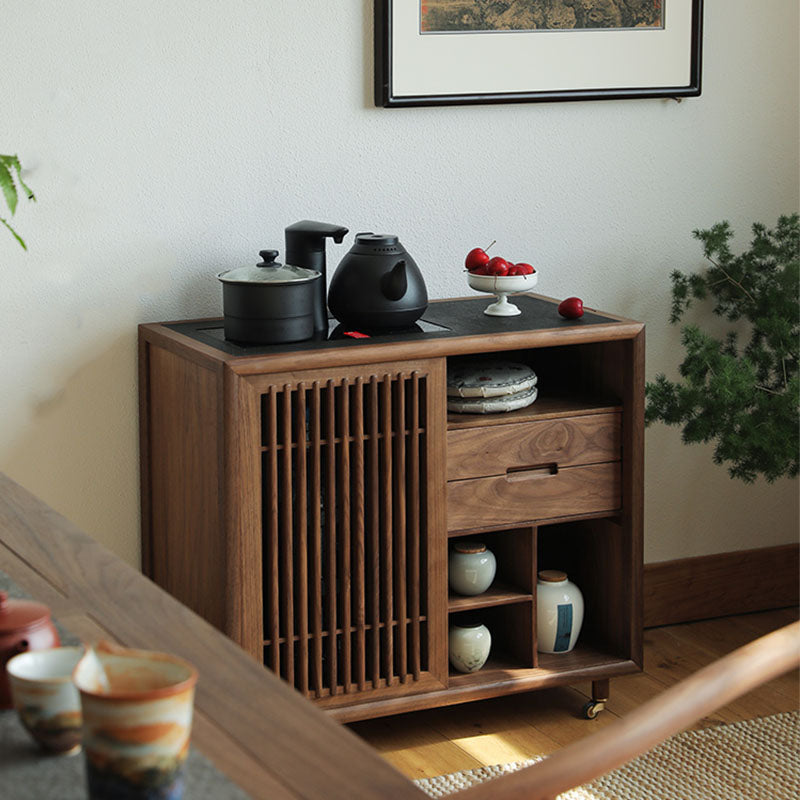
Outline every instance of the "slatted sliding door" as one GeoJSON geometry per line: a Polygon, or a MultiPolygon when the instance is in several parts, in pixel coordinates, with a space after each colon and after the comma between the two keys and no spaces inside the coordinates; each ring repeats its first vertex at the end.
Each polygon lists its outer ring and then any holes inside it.
{"type": "Polygon", "coordinates": [[[262,438],[263,662],[301,692],[325,705],[345,705],[375,692],[393,695],[442,685],[446,671],[444,561],[446,557],[441,469],[432,462],[444,457],[443,378],[441,361],[428,360],[323,372],[300,372],[270,377],[260,393],[262,438]]]}

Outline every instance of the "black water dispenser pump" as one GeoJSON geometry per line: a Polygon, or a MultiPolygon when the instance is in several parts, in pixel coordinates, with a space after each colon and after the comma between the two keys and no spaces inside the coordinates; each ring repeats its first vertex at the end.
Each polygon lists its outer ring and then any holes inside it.
{"type": "Polygon", "coordinates": [[[316,282],[316,294],[314,308],[314,333],[328,332],[326,254],[326,239],[331,238],[338,244],[342,242],[349,228],[331,224],[304,219],[285,228],[285,260],[287,264],[317,270],[322,274],[322,278],[316,282]]]}

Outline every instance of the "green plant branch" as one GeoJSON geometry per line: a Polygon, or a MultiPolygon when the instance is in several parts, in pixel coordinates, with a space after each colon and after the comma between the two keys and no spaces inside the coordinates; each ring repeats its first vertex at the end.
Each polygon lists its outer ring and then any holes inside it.
{"type": "Polygon", "coordinates": [[[720,263],[710,258],[707,259],[723,273],[725,277],[714,284],[722,282],[726,280],[728,281],[737,287],[755,304],[755,299],[740,282],[731,277],[720,263]]]}
{"type": "Polygon", "coordinates": [[[710,265],[701,273],[686,274],[674,269],[671,274],[672,290],[671,323],[678,323],[694,300],[710,302],[712,312],[733,322],[749,322],[747,342],[742,329],[730,331],[719,340],[694,325],[683,325],[681,341],[686,353],[680,367],[681,380],[672,382],[662,374],[646,384],[646,423],[660,422],[681,427],[684,443],[714,442],[713,462],[727,465],[730,476],[750,483],[760,474],[768,481],[800,475],[800,455],[796,446],[800,417],[800,288],[800,215],[781,216],[774,231],[758,223],[752,226],[753,238],[749,249],[737,256],[728,248],[733,232],[726,222],[693,233],[703,244],[703,254],[710,265]]]}

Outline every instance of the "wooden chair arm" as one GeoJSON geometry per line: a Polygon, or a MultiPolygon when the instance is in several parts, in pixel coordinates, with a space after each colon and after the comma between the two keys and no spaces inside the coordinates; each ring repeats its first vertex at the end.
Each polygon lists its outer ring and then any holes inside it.
{"type": "Polygon", "coordinates": [[[515,773],[472,787],[457,794],[458,800],[551,800],[564,791],[587,782],[618,767],[725,704],[800,664],[800,622],[796,622],[754,641],[707,666],[624,717],[608,725],[601,731],[562,749],[540,762],[515,773]]]}

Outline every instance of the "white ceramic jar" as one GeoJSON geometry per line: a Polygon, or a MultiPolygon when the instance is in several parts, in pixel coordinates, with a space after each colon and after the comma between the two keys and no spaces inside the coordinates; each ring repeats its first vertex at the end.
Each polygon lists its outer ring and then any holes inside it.
{"type": "Polygon", "coordinates": [[[537,588],[537,650],[543,653],[559,653],[572,651],[577,641],[584,617],[584,601],[580,589],[569,580],[566,572],[555,570],[543,570],[538,573],[537,588]]]}
{"type": "Polygon", "coordinates": [[[473,596],[485,592],[493,582],[496,572],[496,560],[494,554],[482,543],[465,540],[454,543],[449,558],[448,569],[450,589],[461,595],[473,596]]]}
{"type": "Polygon", "coordinates": [[[491,635],[487,627],[479,622],[464,621],[457,624],[451,624],[449,632],[449,659],[452,666],[459,672],[470,673],[478,671],[485,664],[491,649],[491,635]]]}

